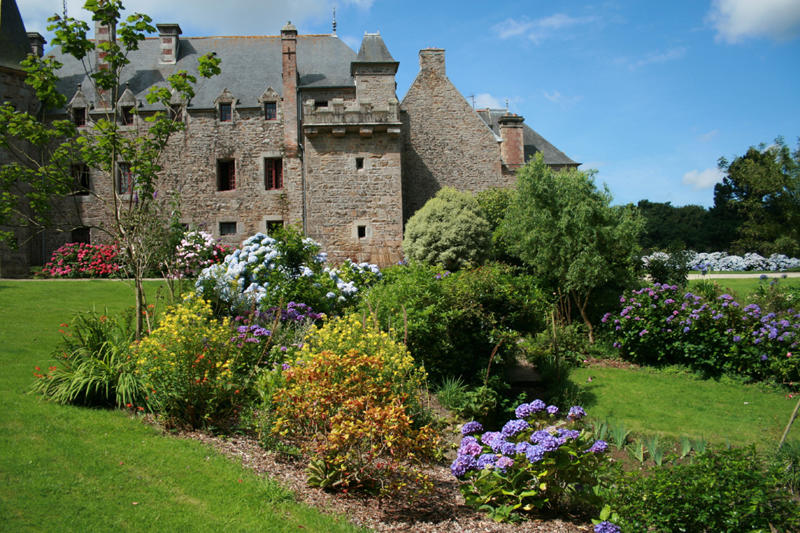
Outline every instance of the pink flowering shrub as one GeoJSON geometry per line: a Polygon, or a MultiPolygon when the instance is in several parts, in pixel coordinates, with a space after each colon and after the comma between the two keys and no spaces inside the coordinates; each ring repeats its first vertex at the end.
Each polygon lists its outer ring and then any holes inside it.
{"type": "Polygon", "coordinates": [[[119,271],[121,267],[118,261],[119,250],[116,244],[100,244],[96,245],[85,243],[66,243],[57,249],[52,255],[50,261],[42,268],[42,275],[46,277],[78,278],[99,277],[108,277],[119,271]]]}
{"type": "Polygon", "coordinates": [[[176,248],[176,277],[196,277],[205,268],[222,262],[229,251],[229,247],[223,244],[215,242],[211,234],[201,231],[192,231],[186,233],[176,248]]]}

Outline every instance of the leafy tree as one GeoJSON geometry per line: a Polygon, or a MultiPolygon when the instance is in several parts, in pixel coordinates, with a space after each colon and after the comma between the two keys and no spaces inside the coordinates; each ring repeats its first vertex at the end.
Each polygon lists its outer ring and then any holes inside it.
{"type": "Polygon", "coordinates": [[[573,304],[587,327],[590,342],[594,340],[592,324],[587,310],[590,299],[597,290],[611,282],[622,282],[633,275],[637,262],[638,238],[644,223],[634,206],[610,206],[611,196],[607,189],[597,190],[592,175],[572,169],[556,172],[545,164],[540,154],[518,172],[517,196],[509,208],[501,228],[511,252],[522,260],[542,282],[546,284],[556,297],[557,309],[562,320],[569,321],[573,304]]]}
{"type": "MultiPolygon", "coordinates": [[[[48,30],[56,32],[52,43],[82,63],[105,114],[91,122],[91,128],[77,128],[68,120],[46,120],[47,113],[65,108],[66,97],[57,91],[58,70],[63,65],[53,58],[41,58],[31,55],[22,63],[27,75],[26,82],[34,89],[42,107],[38,115],[16,110],[8,103],[0,107],[0,146],[16,157],[16,161],[0,168],[0,224],[20,216],[39,231],[50,225],[54,207],[60,199],[75,190],[70,166],[80,161],[112,184],[110,198],[95,195],[97,202],[103,205],[108,222],[101,222],[96,227],[120,245],[129,274],[134,279],[137,314],[137,338],[142,335],[145,304],[142,279],[158,257],[153,252],[155,243],[166,241],[159,232],[170,225],[169,217],[174,214],[157,195],[158,174],[162,170],[161,158],[172,134],[185,129],[185,123],[175,119],[171,105],[177,99],[187,106],[193,97],[197,77],[182,69],[168,77],[166,85],[152,87],[147,97],[149,104],[161,104],[164,110],[141,117],[138,128],[121,128],[122,109],[112,103],[117,102],[123,71],[130,62],[129,56],[146,36],[156,31],[149,16],[137,12],[121,20],[122,0],[87,0],[83,8],[91,13],[93,21],[110,28],[110,41],[94,41],[87,38],[89,24],[73,18],[50,17],[48,30]],[[121,191],[115,177],[120,170],[120,162],[126,162],[133,178],[132,191],[121,191]],[[96,51],[104,57],[100,63],[90,60],[96,51]]],[[[200,76],[208,78],[219,73],[219,59],[212,55],[199,57],[197,70],[200,76]]],[[[8,240],[14,237],[7,231],[0,238],[8,240]]]]}
{"type": "Polygon", "coordinates": [[[510,264],[519,263],[516,259],[510,256],[507,251],[508,247],[504,241],[501,233],[497,231],[500,226],[508,208],[512,202],[516,191],[514,188],[509,187],[507,188],[492,188],[479,192],[475,196],[481,209],[481,214],[489,223],[492,234],[492,245],[490,255],[491,259],[510,264]]]}
{"type": "Polygon", "coordinates": [[[482,216],[480,206],[471,193],[458,191],[452,188],[446,187],[442,189],[408,220],[403,243],[404,252],[408,259],[418,261],[431,265],[441,265],[448,270],[457,270],[469,264],[478,264],[486,259],[491,243],[491,232],[489,224],[482,216]]]}
{"type": "Polygon", "coordinates": [[[637,208],[646,221],[641,237],[640,244],[645,250],[665,250],[669,248],[685,248],[697,251],[718,251],[713,240],[714,230],[708,211],[704,207],[696,205],[674,206],[669,202],[663,203],[645,200],[638,201],[637,208]]]}
{"type": "Polygon", "coordinates": [[[737,157],[729,163],[724,157],[719,160],[719,168],[726,173],[723,181],[715,186],[713,215],[716,225],[731,228],[733,241],[731,247],[735,251],[741,253],[756,251],[763,254],[779,252],[794,255],[800,254],[800,147],[793,154],[780,136],[772,146],[750,147],[745,155],[737,157]]]}

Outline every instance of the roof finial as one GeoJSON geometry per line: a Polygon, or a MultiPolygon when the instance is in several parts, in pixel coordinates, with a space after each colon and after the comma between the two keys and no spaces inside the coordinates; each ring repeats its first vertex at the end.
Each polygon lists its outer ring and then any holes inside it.
{"type": "Polygon", "coordinates": [[[509,108],[509,100],[507,97],[505,100],[505,105],[506,111],[508,114],[509,108]]]}
{"type": "Polygon", "coordinates": [[[66,0],[63,0],[62,4],[63,6],[63,18],[66,19],[67,17],[67,4],[66,0]]]}
{"type": "Polygon", "coordinates": [[[337,30],[336,15],[336,8],[334,5],[333,10],[332,29],[332,34],[335,36],[337,34],[337,30]]]}

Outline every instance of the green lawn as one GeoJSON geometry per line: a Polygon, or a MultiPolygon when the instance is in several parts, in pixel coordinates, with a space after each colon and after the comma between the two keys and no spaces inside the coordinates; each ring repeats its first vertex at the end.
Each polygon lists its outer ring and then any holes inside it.
{"type": "MultiPolygon", "coordinates": [[[[683,435],[695,438],[703,437],[706,441],[719,444],[744,445],[754,443],[763,450],[775,449],[798,398],[788,398],[785,392],[770,392],[759,386],[699,379],[686,373],[660,371],[646,368],[626,369],[593,366],[575,369],[569,378],[585,391],[585,407],[589,416],[599,420],[610,419],[623,424],[627,428],[640,435],[658,434],[676,439],[683,435]]],[[[790,440],[800,441],[800,422],[791,429],[790,440]]]]}
{"type": "MultiPolygon", "coordinates": [[[[90,309],[117,311],[132,305],[134,293],[127,282],[94,280],[90,281],[0,281],[0,404],[0,531],[287,531],[358,531],[345,521],[293,502],[292,495],[271,481],[256,476],[201,443],[167,437],[122,412],[54,405],[29,393],[34,366],[48,367],[49,355],[59,341],[58,327],[75,312],[90,309]]],[[[148,291],[154,296],[160,284],[150,281],[148,291]]]]}
{"type": "MultiPolygon", "coordinates": [[[[780,274],[769,273],[769,279],[763,281],[758,278],[731,278],[709,279],[704,282],[714,282],[726,291],[736,295],[739,298],[744,299],[756,290],[760,283],[769,283],[773,278],[778,278],[780,285],[784,287],[789,287],[800,288],[800,278],[795,277],[791,278],[780,279],[780,274]]],[[[689,283],[690,290],[705,281],[703,280],[691,280],[689,283]]]]}

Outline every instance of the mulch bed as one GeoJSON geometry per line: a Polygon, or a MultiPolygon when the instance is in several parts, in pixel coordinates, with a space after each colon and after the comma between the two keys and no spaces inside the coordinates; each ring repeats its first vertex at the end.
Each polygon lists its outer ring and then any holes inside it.
{"type": "Polygon", "coordinates": [[[219,452],[240,462],[243,466],[262,476],[267,475],[295,493],[297,500],[325,512],[344,515],[351,523],[381,532],[408,531],[423,533],[435,532],[498,533],[550,532],[559,533],[592,532],[593,526],[579,521],[575,523],[559,519],[531,520],[517,524],[499,524],[465,506],[456,482],[447,467],[433,466],[428,471],[434,483],[434,490],[432,495],[411,505],[398,499],[382,498],[351,494],[329,493],[317,488],[308,487],[305,482],[305,464],[263,449],[253,438],[244,436],[222,438],[197,431],[183,431],[178,436],[203,442],[210,445],[219,452]]]}

